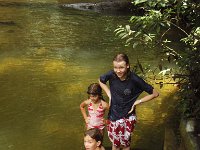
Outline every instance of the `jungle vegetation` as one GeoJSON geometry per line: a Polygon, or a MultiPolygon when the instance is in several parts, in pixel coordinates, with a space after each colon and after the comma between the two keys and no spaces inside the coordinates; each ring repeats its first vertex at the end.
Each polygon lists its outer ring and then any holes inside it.
{"type": "Polygon", "coordinates": [[[126,46],[131,46],[134,50],[138,46],[142,46],[145,48],[153,48],[157,47],[164,53],[163,58],[156,68],[148,67],[144,66],[138,61],[136,68],[136,71],[140,71],[146,78],[150,77],[156,80],[156,78],[161,76],[163,80],[159,83],[161,88],[166,84],[175,84],[180,87],[178,92],[180,100],[179,108],[181,108],[180,111],[183,117],[189,117],[200,118],[200,3],[196,0],[133,0],[132,3],[137,8],[138,14],[131,17],[129,25],[120,26],[115,30],[115,34],[124,41],[126,46]],[[176,69],[172,67],[163,66],[165,60],[170,63],[174,63],[177,65],[176,69]],[[175,36],[176,40],[172,40],[169,35],[174,31],[182,36],[175,36]],[[173,42],[177,42],[181,43],[180,49],[175,49],[173,46],[173,42]],[[164,80],[165,79],[170,79],[168,80],[164,80]],[[151,72],[151,76],[149,75],[151,72]]]}

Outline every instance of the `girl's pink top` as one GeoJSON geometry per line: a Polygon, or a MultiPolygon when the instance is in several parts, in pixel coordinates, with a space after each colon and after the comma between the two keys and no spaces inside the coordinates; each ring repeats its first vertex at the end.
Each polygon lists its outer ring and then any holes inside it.
{"type": "Polygon", "coordinates": [[[91,101],[90,104],[88,106],[88,114],[89,120],[88,127],[91,128],[98,128],[102,130],[105,126],[104,123],[103,119],[104,121],[103,115],[104,117],[104,112],[105,112],[103,108],[102,103],[100,103],[96,111],[94,111],[93,104],[91,101]]]}

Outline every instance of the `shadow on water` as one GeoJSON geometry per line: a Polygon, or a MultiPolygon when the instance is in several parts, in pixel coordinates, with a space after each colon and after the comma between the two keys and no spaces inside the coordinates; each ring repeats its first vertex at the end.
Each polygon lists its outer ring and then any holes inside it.
{"type": "Polygon", "coordinates": [[[22,2],[10,1],[12,2],[6,1],[0,1],[0,7],[16,7],[14,8],[18,7],[21,8],[25,7],[26,8],[31,8],[29,7],[34,8],[41,8],[50,7],[54,7],[57,5],[54,5],[58,3],[56,2],[52,3],[36,2],[31,1],[33,2],[27,2],[29,3],[25,2],[20,1],[22,2]]]}
{"type": "Polygon", "coordinates": [[[177,102],[177,98],[175,95],[176,90],[177,92],[177,88],[170,85],[171,86],[167,86],[162,89],[160,89],[156,86],[154,87],[158,90],[159,90],[160,96],[154,100],[151,101],[143,104],[137,108],[136,113],[137,111],[137,117],[138,121],[136,125],[135,130],[133,133],[132,140],[132,144],[133,148],[145,150],[159,150],[163,149],[164,140],[165,132],[165,128],[166,126],[170,126],[177,130],[179,125],[177,121],[178,119],[179,121],[179,115],[177,110],[176,109],[178,101],[177,102]]]}

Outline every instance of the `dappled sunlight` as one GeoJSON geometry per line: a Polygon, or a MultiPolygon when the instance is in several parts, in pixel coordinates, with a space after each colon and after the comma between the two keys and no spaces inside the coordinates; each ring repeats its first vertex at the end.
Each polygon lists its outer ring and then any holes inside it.
{"type": "Polygon", "coordinates": [[[137,119],[142,120],[149,120],[153,121],[155,119],[154,110],[153,109],[148,107],[142,106],[144,108],[140,108],[143,110],[141,110],[142,112],[143,113],[139,112],[140,116],[138,116],[139,118],[137,119]]]}
{"type": "Polygon", "coordinates": [[[30,63],[30,62],[23,59],[19,59],[11,57],[7,57],[0,61],[0,73],[3,73],[8,71],[12,71],[13,69],[16,70],[25,69],[23,68],[25,65],[29,65],[30,63]]]}
{"type": "Polygon", "coordinates": [[[45,73],[46,72],[50,74],[57,74],[58,72],[58,74],[66,71],[66,70],[69,66],[66,65],[63,61],[57,60],[51,60],[49,61],[44,61],[43,64],[45,73]]]}
{"type": "Polygon", "coordinates": [[[70,64],[69,62],[67,63],[61,60],[56,60],[50,59],[52,60],[44,61],[42,64],[43,68],[44,66],[44,71],[50,75],[60,74],[64,73],[65,75],[65,73],[70,74],[68,73],[77,74],[79,73],[84,74],[88,73],[89,70],[85,69],[87,68],[82,68],[78,66],[77,66],[73,63],[70,64]]]}
{"type": "Polygon", "coordinates": [[[65,121],[67,120],[59,120],[59,116],[58,118],[54,118],[50,116],[44,120],[40,122],[40,128],[41,132],[47,134],[45,135],[50,135],[55,133],[56,132],[61,132],[63,136],[69,136],[75,133],[79,134],[79,131],[78,130],[74,130],[75,126],[74,128],[73,122],[70,126],[69,123],[66,129],[67,122],[65,121]]]}
{"type": "Polygon", "coordinates": [[[166,112],[170,111],[167,109],[172,105],[172,101],[175,101],[175,99],[169,99],[170,94],[171,95],[173,95],[177,92],[178,88],[176,86],[170,85],[163,85],[165,86],[161,89],[158,88],[160,87],[155,87],[158,91],[160,94],[160,96],[151,101],[148,102],[141,105],[140,104],[138,108],[137,106],[138,116],[139,120],[149,120],[153,122],[156,121],[162,123],[165,118],[168,117],[168,113],[166,112]],[[168,101],[168,105],[166,105],[166,101],[168,101]],[[160,109],[163,108],[162,110],[160,109]],[[158,117],[159,115],[159,119],[158,117]]]}
{"type": "Polygon", "coordinates": [[[78,82],[76,83],[72,83],[66,84],[62,86],[57,87],[57,89],[60,93],[60,95],[67,95],[68,97],[72,97],[74,95],[79,95],[80,93],[82,94],[84,88],[86,92],[86,87],[82,82],[78,82]]]}
{"type": "Polygon", "coordinates": [[[60,123],[59,125],[59,121],[50,117],[51,118],[47,118],[47,119],[42,121],[41,124],[41,128],[42,132],[45,132],[47,134],[51,134],[61,129],[62,128],[60,123]]]}
{"type": "Polygon", "coordinates": [[[46,55],[48,51],[49,50],[44,47],[40,47],[42,48],[38,48],[34,53],[36,55],[46,55]]]}
{"type": "Polygon", "coordinates": [[[136,110],[138,122],[137,122],[135,130],[133,136],[133,141],[135,141],[135,143],[132,143],[135,148],[135,144],[136,142],[138,147],[142,147],[145,149],[155,146],[154,143],[162,143],[164,138],[164,132],[165,124],[170,122],[173,118],[174,117],[178,117],[178,114],[174,116],[175,112],[174,111],[176,106],[178,102],[175,96],[176,91],[179,89],[171,84],[169,85],[164,85],[160,90],[160,88],[156,86],[158,85],[154,86],[158,91],[160,94],[160,96],[153,100],[142,104],[138,106],[136,110]],[[148,145],[144,145],[144,143],[148,143],[148,145]],[[151,142],[149,142],[149,139],[151,139],[151,142]]]}

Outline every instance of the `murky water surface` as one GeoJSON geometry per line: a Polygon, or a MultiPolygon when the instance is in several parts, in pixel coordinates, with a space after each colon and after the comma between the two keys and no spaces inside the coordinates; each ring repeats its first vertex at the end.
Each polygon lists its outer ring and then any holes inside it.
{"type": "MultiPolygon", "coordinates": [[[[63,8],[58,6],[65,1],[45,0],[38,1],[16,0],[0,0],[0,89],[1,93],[0,100],[0,150],[78,150],[83,149],[83,137],[84,123],[79,109],[79,105],[87,96],[86,91],[89,84],[93,82],[97,82],[98,76],[109,70],[112,66],[111,61],[116,52],[122,51],[127,53],[130,58],[131,64],[135,64],[138,57],[142,63],[154,65],[157,64],[160,54],[155,50],[147,50],[139,49],[135,52],[130,48],[125,48],[122,43],[114,35],[113,31],[119,25],[128,23],[129,16],[109,15],[63,8]]],[[[173,95],[176,89],[172,86],[166,86],[160,91],[158,86],[154,85],[159,91],[161,96],[154,101],[149,102],[138,107],[138,122],[133,137],[132,147],[139,150],[161,150],[163,145],[164,133],[165,124],[173,118],[174,105],[176,104],[176,100],[173,95]]],[[[105,133],[105,138],[104,145],[109,148],[111,144],[108,140],[105,133]]]]}

